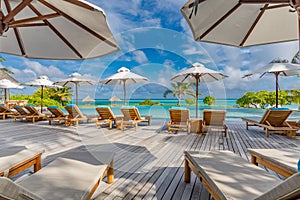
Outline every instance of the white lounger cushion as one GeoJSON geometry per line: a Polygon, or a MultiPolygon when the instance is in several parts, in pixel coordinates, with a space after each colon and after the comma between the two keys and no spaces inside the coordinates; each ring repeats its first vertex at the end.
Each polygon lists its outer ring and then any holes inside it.
{"type": "Polygon", "coordinates": [[[0,172],[5,172],[5,174],[8,173],[8,170],[13,167],[27,160],[44,152],[44,149],[27,149],[24,147],[14,147],[16,148],[6,149],[1,149],[0,152],[0,172]]]}
{"type": "Polygon", "coordinates": [[[278,185],[282,180],[251,163],[230,151],[221,151],[199,152],[193,152],[189,151],[184,153],[194,164],[197,169],[204,177],[208,182],[208,183],[218,195],[223,199],[232,199],[241,200],[254,199],[262,194],[278,185]]]}
{"type": "Polygon", "coordinates": [[[87,196],[96,183],[97,183],[102,176],[108,165],[113,159],[113,153],[109,152],[91,152],[85,151],[83,152],[71,152],[64,155],[56,159],[48,165],[26,179],[20,183],[21,186],[43,198],[44,199],[61,200],[86,199],[87,196]]]}

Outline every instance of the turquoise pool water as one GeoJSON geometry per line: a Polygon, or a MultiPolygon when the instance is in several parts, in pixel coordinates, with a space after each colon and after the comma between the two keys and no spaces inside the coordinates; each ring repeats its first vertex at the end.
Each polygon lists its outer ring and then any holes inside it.
{"type": "MultiPolygon", "coordinates": [[[[265,111],[264,109],[244,108],[239,108],[237,104],[235,99],[229,99],[227,100],[217,100],[213,106],[208,106],[203,104],[202,100],[199,100],[199,117],[202,117],[202,111],[205,109],[217,109],[226,110],[227,116],[227,120],[234,120],[239,119],[242,117],[261,117],[265,111]]],[[[164,119],[169,118],[169,108],[171,108],[170,104],[176,104],[178,100],[170,100],[163,99],[159,100],[154,100],[152,101],[160,102],[160,106],[138,106],[138,103],[144,100],[130,100],[129,103],[131,105],[137,105],[141,115],[152,115],[153,118],[158,119],[164,119]]],[[[87,115],[97,115],[95,108],[98,105],[110,105],[113,112],[117,115],[121,115],[120,108],[123,102],[119,102],[115,104],[111,104],[108,100],[96,100],[95,102],[88,104],[84,102],[79,102],[79,106],[83,113],[87,115]]],[[[189,106],[183,105],[190,110],[191,117],[195,117],[195,105],[189,106]]],[[[300,112],[294,111],[290,117],[290,119],[300,119],[300,112]]],[[[284,106],[297,111],[298,106],[299,105],[293,104],[292,105],[284,106]]],[[[184,101],[181,102],[184,104],[184,101]]]]}

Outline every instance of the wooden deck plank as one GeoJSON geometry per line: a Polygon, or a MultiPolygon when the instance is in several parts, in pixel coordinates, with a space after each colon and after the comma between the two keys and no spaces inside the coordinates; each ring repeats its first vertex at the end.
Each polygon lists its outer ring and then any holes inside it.
{"type": "MultiPolygon", "coordinates": [[[[84,149],[91,150],[112,151],[116,153],[114,166],[115,168],[115,182],[110,185],[102,181],[93,198],[94,200],[107,199],[182,199],[209,199],[210,197],[207,191],[193,173],[191,177],[191,182],[187,184],[183,180],[183,151],[188,150],[200,151],[223,150],[230,150],[240,155],[245,159],[249,160],[248,148],[300,148],[300,136],[290,137],[276,134],[272,134],[267,139],[263,129],[255,127],[246,130],[245,124],[239,121],[235,121],[228,123],[228,133],[226,138],[220,132],[210,132],[203,135],[199,134],[188,134],[180,130],[177,134],[168,134],[163,122],[158,122],[150,126],[139,126],[137,132],[133,129],[127,129],[123,131],[115,129],[101,128],[96,128],[94,123],[83,123],[76,127],[67,127],[63,125],[53,125],[49,126],[47,121],[40,121],[33,124],[29,122],[15,122],[11,119],[0,120],[0,144],[1,148],[7,148],[11,146],[27,146],[33,148],[44,147],[46,150],[42,160],[42,165],[45,166],[63,153],[73,149],[84,149]]],[[[22,176],[30,176],[31,168],[18,176],[14,177],[13,180],[19,179],[22,176]]]]}

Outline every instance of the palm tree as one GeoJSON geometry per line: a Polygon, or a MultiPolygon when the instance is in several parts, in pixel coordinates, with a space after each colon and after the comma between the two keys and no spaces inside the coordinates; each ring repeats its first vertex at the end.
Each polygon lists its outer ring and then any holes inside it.
{"type": "Polygon", "coordinates": [[[63,87],[61,88],[54,88],[50,90],[52,90],[51,97],[52,98],[59,102],[62,106],[63,105],[70,100],[71,100],[71,96],[74,95],[71,93],[73,93],[72,89],[69,87],[63,87]]]}
{"type": "Polygon", "coordinates": [[[172,96],[177,98],[178,100],[177,105],[181,106],[180,105],[180,101],[183,95],[189,95],[195,97],[195,91],[193,89],[192,84],[188,83],[182,83],[178,82],[176,83],[171,83],[171,84],[174,89],[175,90],[169,90],[171,89],[166,90],[164,94],[163,93],[164,98],[166,98],[168,94],[172,94],[172,96]]]}

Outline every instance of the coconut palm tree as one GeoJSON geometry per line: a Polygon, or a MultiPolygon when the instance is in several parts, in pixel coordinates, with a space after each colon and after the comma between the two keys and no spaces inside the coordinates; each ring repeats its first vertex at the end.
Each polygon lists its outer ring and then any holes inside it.
{"type": "Polygon", "coordinates": [[[166,98],[168,94],[172,94],[172,96],[177,98],[178,100],[177,105],[181,106],[180,105],[180,102],[183,95],[189,95],[195,97],[195,91],[193,89],[192,84],[188,83],[182,83],[179,82],[175,83],[171,83],[171,84],[174,89],[172,90],[169,89],[165,91],[164,95],[163,93],[164,98],[166,98]]]}

